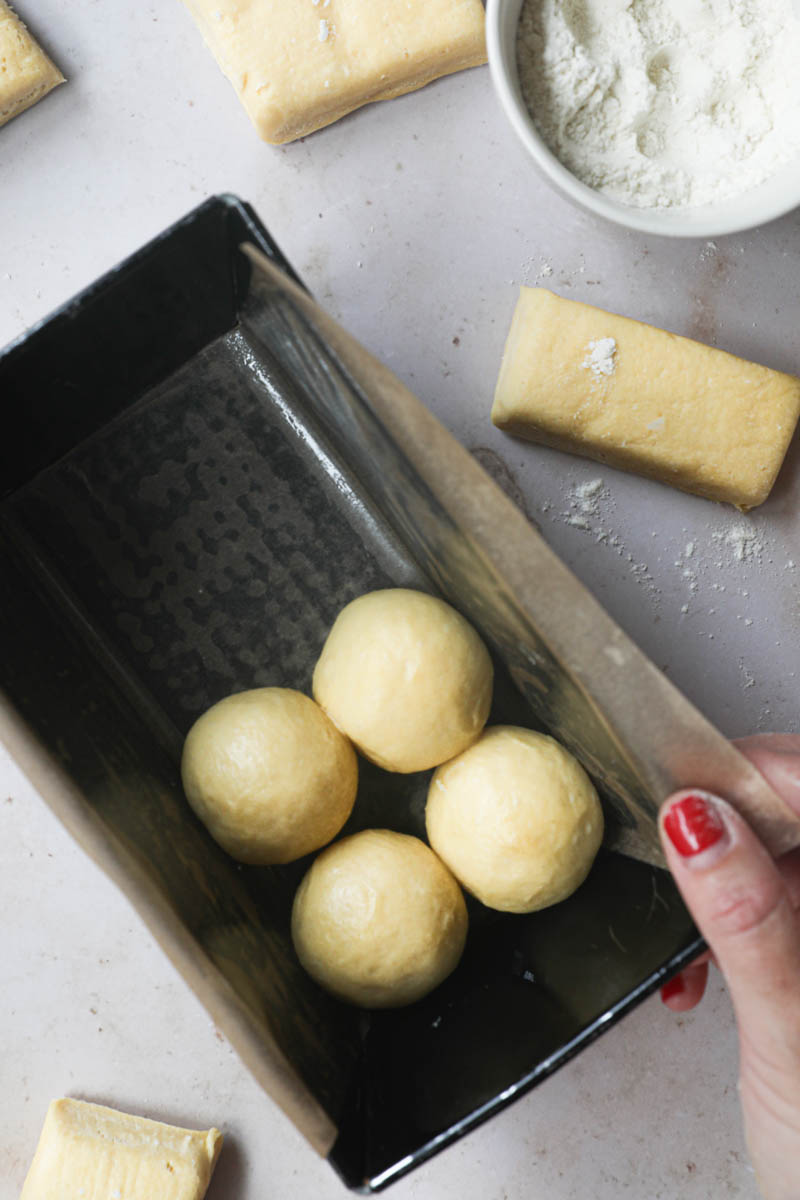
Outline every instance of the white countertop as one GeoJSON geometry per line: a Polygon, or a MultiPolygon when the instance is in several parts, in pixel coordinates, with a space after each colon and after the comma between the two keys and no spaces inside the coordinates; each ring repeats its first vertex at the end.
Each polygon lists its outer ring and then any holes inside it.
{"type": "MultiPolygon", "coordinates": [[[[660,241],[603,225],[566,204],[535,173],[502,121],[485,68],[440,81],[419,93],[362,111],[301,143],[278,149],[262,145],[181,5],[20,0],[20,6],[70,81],[0,132],[0,346],[212,193],[230,191],[250,202],[319,300],[402,377],[513,492],[553,545],[654,659],[729,735],[767,728],[796,728],[797,586],[790,550],[797,537],[794,499],[800,487],[796,446],[770,503],[748,520],[753,555],[737,559],[738,515],[705,502],[505,438],[488,423],[490,399],[518,283],[535,283],[705,340],[778,368],[800,371],[797,313],[800,296],[800,214],[719,243],[660,241]],[[574,524],[576,483],[602,476],[605,488],[588,522],[574,524]]],[[[215,1122],[228,1136],[211,1193],[212,1200],[340,1198],[345,1190],[253,1081],[120,894],[81,853],[7,757],[0,751],[0,854],[1,962],[0,1200],[16,1200],[50,1098],[66,1093],[197,1127],[215,1122]]],[[[727,997],[717,975],[699,1012],[677,1020],[651,999],[529,1096],[394,1187],[391,1196],[467,1200],[611,1200],[627,1194],[640,1200],[757,1196],[738,1125],[735,1033],[727,997]]]]}

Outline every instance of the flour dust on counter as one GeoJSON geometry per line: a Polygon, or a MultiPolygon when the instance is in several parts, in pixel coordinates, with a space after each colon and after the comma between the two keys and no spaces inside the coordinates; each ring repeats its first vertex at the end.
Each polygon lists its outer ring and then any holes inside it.
{"type": "MultiPolygon", "coordinates": [[[[562,501],[547,500],[539,507],[542,513],[592,538],[593,542],[622,560],[633,579],[647,590],[655,608],[661,603],[662,588],[655,585],[654,573],[669,571],[683,594],[682,615],[690,614],[693,603],[705,603],[706,594],[724,594],[737,600],[735,619],[743,622],[745,629],[753,626],[754,618],[749,615],[750,600],[765,576],[773,586],[778,576],[784,587],[797,568],[796,562],[779,551],[769,533],[769,523],[752,517],[738,517],[722,512],[713,520],[707,519],[685,527],[672,536],[662,530],[651,530],[652,553],[634,555],[627,545],[634,526],[633,514],[618,511],[617,501],[606,477],[598,476],[565,483],[562,501]]],[[[716,616],[714,607],[705,611],[716,616]]]]}
{"type": "Polygon", "coordinates": [[[713,717],[732,736],[776,728],[782,711],[793,711],[800,661],[793,636],[800,607],[798,563],[791,555],[791,543],[768,513],[748,517],[699,501],[682,505],[683,524],[652,495],[636,493],[630,480],[611,471],[597,476],[587,470],[555,474],[541,501],[533,507],[548,542],[589,584],[599,599],[672,678],[707,710],[712,678],[726,693],[713,717]],[[774,675],[775,665],[780,663],[780,683],[774,675]]]}
{"type": "Polygon", "coordinates": [[[611,520],[616,507],[613,496],[603,477],[597,477],[570,484],[565,499],[566,507],[561,509],[559,515],[566,525],[591,535],[596,543],[601,544],[615,554],[636,584],[645,590],[654,610],[658,610],[661,600],[661,594],[647,562],[642,561],[629,550],[621,533],[613,528],[611,520]]]}

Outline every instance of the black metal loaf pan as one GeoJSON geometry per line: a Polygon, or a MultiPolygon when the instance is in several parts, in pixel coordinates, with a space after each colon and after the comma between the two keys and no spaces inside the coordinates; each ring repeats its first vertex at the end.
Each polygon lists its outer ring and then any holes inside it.
{"type": "MultiPolygon", "coordinates": [[[[122,887],[256,1076],[351,1187],[368,1191],[387,1184],[543,1079],[643,997],[696,950],[696,933],[665,871],[604,851],[586,883],[568,902],[529,917],[505,916],[472,905],[468,950],[457,972],[427,999],[405,1010],[364,1015],[325,996],[302,972],[290,947],[289,916],[293,893],[307,862],[281,868],[240,868],[213,843],[184,802],[179,779],[180,743],[198,713],[229,692],[270,683],[307,689],[327,629],[344,602],[372,588],[403,584],[439,592],[478,625],[494,652],[499,683],[492,718],[535,725],[517,660],[524,642],[509,602],[398,448],[359,395],[336,401],[336,365],[290,311],[253,289],[253,264],[239,247],[247,241],[290,275],[292,271],[246,204],[223,196],[204,204],[0,354],[0,394],[5,432],[0,449],[0,684],[5,694],[0,734],[77,838],[122,887]]],[[[359,799],[348,830],[374,824],[421,833],[426,777],[393,777],[362,763],[359,799]]]]}

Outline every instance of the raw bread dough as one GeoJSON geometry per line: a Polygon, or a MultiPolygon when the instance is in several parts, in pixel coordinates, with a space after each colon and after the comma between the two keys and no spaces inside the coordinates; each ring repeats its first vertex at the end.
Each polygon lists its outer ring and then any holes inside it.
{"type": "Polygon", "coordinates": [[[235,858],[243,862],[264,865],[290,862],[326,844],[339,832],[352,810],[357,788],[357,759],[352,747],[314,701],[297,691],[273,686],[242,692],[219,701],[196,721],[186,739],[181,766],[184,789],[191,806],[217,842],[235,858]]]}
{"type": "Polygon", "coordinates": [[[65,82],[63,75],[39,46],[24,25],[5,0],[0,0],[0,126],[33,105],[59,84],[65,82]]]}
{"type": "Polygon", "coordinates": [[[485,62],[484,10],[479,0],[185,0],[218,64],[228,78],[262,138],[275,144],[291,141],[331,123],[368,102],[392,98],[423,86],[437,77],[485,62]]]}
{"type": "Polygon", "coordinates": [[[770,493],[800,415],[800,380],[639,322],[556,296],[543,288],[522,288],[506,344],[492,410],[493,423],[508,432],[660,480],[679,488],[747,510],[762,503],[770,493]]]}
{"type": "Polygon", "coordinates": [[[418,838],[385,830],[368,830],[338,841],[318,856],[297,890],[292,913],[292,937],[301,964],[319,984],[345,1001],[367,1008],[397,1007],[417,1001],[444,980],[459,962],[465,943],[468,921],[465,902],[457,882],[435,854],[418,838]]]}
{"type": "Polygon", "coordinates": [[[388,770],[407,773],[434,767],[463,750],[478,737],[489,714],[494,672],[489,655],[474,628],[448,604],[423,592],[404,589],[390,589],[364,594],[343,608],[330,631],[314,673],[312,690],[317,701],[367,758],[388,770]]]}
{"type": "Polygon", "coordinates": [[[429,843],[467,890],[487,906],[502,911],[522,913],[541,909],[565,899],[584,881],[601,843],[604,823],[600,801],[588,776],[572,755],[552,737],[514,726],[495,726],[487,729],[475,745],[435,772],[428,792],[426,821],[429,843]]]}
{"type": "Polygon", "coordinates": [[[139,1200],[203,1200],[223,1141],[219,1130],[195,1131],[172,1126],[73,1099],[58,1099],[50,1104],[37,1148],[19,1200],[63,1200],[73,1197],[83,1200],[108,1200],[112,1197],[139,1200]]]}

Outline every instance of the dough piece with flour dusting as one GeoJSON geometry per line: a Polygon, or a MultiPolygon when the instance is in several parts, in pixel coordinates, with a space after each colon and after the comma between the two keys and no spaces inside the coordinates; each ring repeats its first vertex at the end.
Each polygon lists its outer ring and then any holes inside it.
{"type": "Polygon", "coordinates": [[[64,76],[44,52],[5,0],[0,0],[0,127],[41,99],[59,84],[64,82],[64,76]]]}
{"type": "Polygon", "coordinates": [[[800,416],[800,380],[642,323],[558,296],[545,289],[522,287],[506,343],[491,414],[494,424],[507,432],[653,478],[711,499],[730,503],[745,511],[762,503],[769,495],[800,416]]]}
{"type": "Polygon", "coordinates": [[[486,62],[483,7],[479,0],[185,0],[203,35],[262,138],[274,144],[286,143],[326,126],[368,102],[395,97],[419,88],[438,77],[486,62]]]}
{"type": "Polygon", "coordinates": [[[61,1099],[51,1102],[20,1200],[67,1200],[68,1196],[88,1200],[111,1200],[115,1197],[136,1200],[203,1200],[224,1139],[217,1129],[198,1131],[180,1128],[75,1099],[61,1099]]]}

